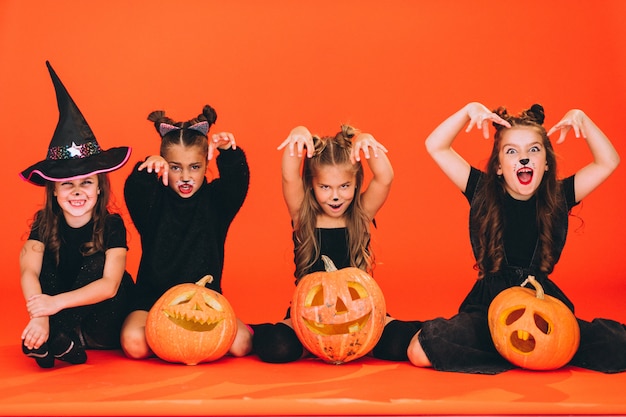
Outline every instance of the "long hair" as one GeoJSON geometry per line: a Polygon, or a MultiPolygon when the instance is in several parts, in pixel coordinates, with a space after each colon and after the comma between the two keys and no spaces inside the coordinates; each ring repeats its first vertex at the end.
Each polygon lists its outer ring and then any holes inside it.
{"type": "MultiPolygon", "coordinates": [[[[496,123],[492,123],[496,129],[492,151],[487,164],[486,173],[482,186],[477,189],[474,201],[475,209],[472,216],[472,224],[477,225],[478,246],[476,263],[475,267],[479,272],[479,279],[486,274],[499,271],[505,259],[503,240],[504,221],[503,204],[506,193],[504,179],[497,175],[502,137],[508,129],[496,123]]],[[[543,124],[545,116],[543,106],[534,103],[530,108],[523,111],[517,116],[511,116],[503,106],[493,111],[511,124],[511,128],[518,127],[524,127],[535,130],[541,138],[546,152],[546,159],[548,167],[536,192],[538,238],[539,242],[538,251],[541,260],[539,266],[541,272],[549,272],[554,264],[554,257],[552,252],[554,224],[555,219],[564,197],[557,176],[556,155],[543,124]]]]}
{"type": "Polygon", "coordinates": [[[217,118],[216,112],[210,105],[205,105],[202,110],[202,113],[195,118],[182,122],[173,120],[165,115],[165,112],[161,110],[154,111],[149,114],[147,119],[153,123],[161,138],[160,155],[164,156],[170,146],[176,145],[180,145],[186,148],[196,146],[200,147],[204,154],[208,154],[208,141],[207,136],[198,130],[188,128],[197,123],[204,121],[208,122],[210,128],[215,122],[217,118]],[[177,127],[178,129],[171,130],[163,135],[161,135],[161,124],[164,123],[177,127]]]}
{"type": "Polygon", "coordinates": [[[319,243],[316,238],[316,224],[317,216],[322,213],[322,209],[316,199],[313,190],[312,181],[322,167],[338,165],[349,166],[356,178],[355,196],[345,213],[349,254],[351,266],[356,267],[371,273],[373,269],[373,256],[369,250],[370,228],[371,219],[366,214],[360,198],[364,175],[361,163],[352,164],[350,157],[352,144],[351,140],[357,132],[355,128],[347,125],[342,125],[341,130],[333,137],[324,137],[312,136],[315,148],[313,157],[304,159],[302,171],[302,179],[305,192],[304,199],[294,226],[295,237],[298,244],[295,251],[296,276],[298,280],[306,275],[320,255],[319,243]]]}
{"type": "MultiPolygon", "coordinates": [[[[55,261],[58,267],[60,257],[59,253],[62,243],[59,232],[59,225],[63,212],[54,194],[55,190],[55,182],[47,181],[45,187],[45,198],[44,207],[37,212],[34,222],[33,227],[37,232],[46,249],[54,255],[55,261]]],[[[93,229],[92,240],[84,244],[81,250],[84,256],[88,256],[101,251],[105,251],[104,234],[104,230],[106,219],[109,214],[108,210],[111,194],[111,190],[109,178],[107,173],[99,173],[97,175],[100,192],[92,214],[93,224],[93,229]]]]}

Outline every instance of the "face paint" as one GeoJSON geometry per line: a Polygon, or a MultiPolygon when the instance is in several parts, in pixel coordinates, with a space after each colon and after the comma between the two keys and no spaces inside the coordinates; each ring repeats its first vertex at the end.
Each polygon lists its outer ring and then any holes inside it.
{"type": "Polygon", "coordinates": [[[186,195],[192,193],[193,190],[195,185],[195,181],[192,179],[188,180],[184,180],[186,181],[180,180],[176,181],[175,185],[178,190],[180,194],[186,195]]]}

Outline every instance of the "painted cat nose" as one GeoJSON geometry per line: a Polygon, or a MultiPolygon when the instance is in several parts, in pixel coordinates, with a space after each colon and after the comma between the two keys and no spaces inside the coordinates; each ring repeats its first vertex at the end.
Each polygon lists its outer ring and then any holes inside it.
{"type": "Polygon", "coordinates": [[[522,158],[519,162],[523,165],[527,165],[529,163],[529,159],[527,158],[523,159],[522,158]]]}

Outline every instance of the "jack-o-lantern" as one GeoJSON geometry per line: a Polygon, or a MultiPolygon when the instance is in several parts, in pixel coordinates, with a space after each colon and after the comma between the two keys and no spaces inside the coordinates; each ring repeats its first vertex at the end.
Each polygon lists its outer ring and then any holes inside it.
{"type": "Polygon", "coordinates": [[[337,364],[348,362],[367,354],[375,345],[381,336],[385,322],[386,308],[383,294],[379,286],[371,276],[358,268],[350,267],[338,270],[328,256],[322,256],[326,270],[305,275],[299,282],[294,293],[291,308],[291,316],[294,329],[303,345],[308,351],[327,362],[337,364]]]}
{"type": "Polygon", "coordinates": [[[194,284],[190,283],[179,284],[171,288],[163,294],[149,311],[145,331],[148,344],[154,353],[160,358],[167,361],[195,365],[202,362],[213,361],[220,358],[227,353],[234,340],[237,330],[237,322],[235,314],[231,306],[225,297],[217,292],[205,287],[207,283],[212,281],[212,277],[208,275],[194,284]]]}
{"type": "Polygon", "coordinates": [[[501,355],[513,364],[525,369],[538,370],[550,370],[559,368],[567,364],[575,354],[579,346],[580,332],[577,320],[571,310],[561,301],[544,293],[542,286],[537,282],[534,276],[530,276],[520,287],[512,287],[504,290],[493,299],[488,310],[488,320],[492,339],[496,348],[501,355]],[[523,287],[528,281],[533,285],[535,291],[523,287]]]}

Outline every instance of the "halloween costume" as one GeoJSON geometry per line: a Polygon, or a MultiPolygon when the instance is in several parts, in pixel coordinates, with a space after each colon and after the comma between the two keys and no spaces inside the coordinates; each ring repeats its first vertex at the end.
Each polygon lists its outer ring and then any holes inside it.
{"type": "MultiPolygon", "coordinates": [[[[254,350],[262,361],[273,363],[282,363],[289,362],[299,359],[303,353],[303,347],[294,330],[284,323],[273,324],[265,323],[251,326],[254,330],[254,350]]],[[[376,358],[391,360],[407,360],[406,349],[411,338],[419,329],[420,322],[403,322],[395,320],[386,325],[380,340],[373,350],[373,354],[376,358]],[[398,352],[398,344],[405,347],[398,352]]],[[[307,273],[326,271],[321,256],[326,255],[332,260],[337,269],[350,267],[350,262],[347,235],[347,228],[342,228],[316,228],[316,238],[320,249],[320,256],[315,261],[307,273]]],[[[298,243],[294,232],[292,236],[295,254],[298,243]]],[[[290,308],[288,308],[285,319],[290,319],[290,308]]]]}
{"type": "Polygon", "coordinates": [[[156,174],[138,170],[139,162],[126,181],[124,191],[128,210],[141,238],[142,254],[137,276],[137,295],[135,309],[148,311],[160,296],[171,287],[178,284],[197,281],[207,274],[214,276],[208,287],[221,293],[221,279],[224,260],[224,245],[229,226],[245,200],[249,184],[249,169],[244,152],[239,148],[221,150],[216,160],[220,176],[209,183],[205,178],[201,187],[189,198],[182,198],[168,186],[164,186],[156,174]]]}
{"type": "MultiPolygon", "coordinates": [[[[78,289],[103,277],[106,250],[113,248],[126,248],[126,230],[121,217],[107,212],[99,214],[105,218],[103,238],[104,250],[85,256],[85,244],[93,242],[95,237],[93,218],[82,227],[74,228],[67,225],[63,211],[55,199],[51,209],[43,209],[37,213],[28,239],[41,241],[45,248],[39,277],[42,293],[51,296],[78,289]],[[57,264],[57,255],[38,232],[45,227],[55,230],[57,240],[60,244],[57,264]],[[50,210],[48,224],[42,224],[44,210],[50,210]]],[[[48,61],[45,62],[55,89],[59,116],[45,159],[34,164],[20,173],[21,178],[37,186],[43,186],[50,182],[70,181],[116,170],[125,164],[131,153],[130,147],[120,147],[103,150],[99,145],[89,125],[48,61]]],[[[121,325],[128,312],[128,302],[133,283],[129,274],[125,270],[118,291],[113,297],[95,304],[65,309],[49,317],[50,330],[48,340],[36,349],[29,349],[22,342],[22,350],[28,356],[35,358],[40,367],[53,367],[55,358],[72,363],[83,363],[87,359],[83,348],[118,348],[121,325]]]]}
{"type": "MultiPolygon", "coordinates": [[[[556,216],[552,250],[555,263],[547,274],[539,270],[540,256],[537,249],[538,231],[536,220],[536,195],[527,201],[516,200],[507,194],[503,197],[505,266],[496,272],[487,274],[476,282],[459,308],[458,314],[449,319],[439,318],[424,322],[418,339],[435,370],[495,374],[515,367],[497,353],[492,341],[487,319],[488,308],[494,297],[504,289],[521,284],[529,274],[535,276],[547,294],[559,299],[574,312],[574,305],[548,276],[559,258],[564,246],[567,233],[569,210],[576,205],[574,190],[574,175],[561,181],[565,198],[564,205],[556,216]]],[[[578,319],[581,333],[579,350],[569,364],[608,373],[626,371],[626,328],[621,324],[607,319],[596,319],[590,322],[578,319]]],[[[472,167],[465,193],[470,205],[470,210],[474,210],[474,197],[484,174],[472,167]]],[[[475,225],[470,220],[470,239],[476,257],[478,242],[475,225]]]]}

